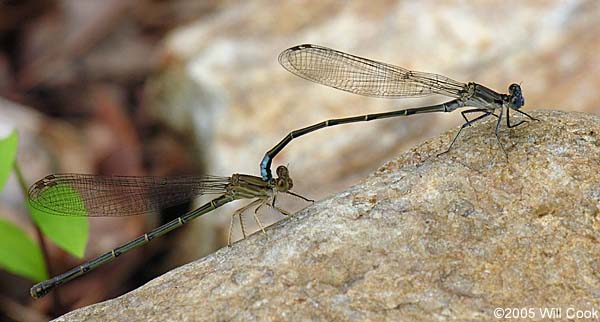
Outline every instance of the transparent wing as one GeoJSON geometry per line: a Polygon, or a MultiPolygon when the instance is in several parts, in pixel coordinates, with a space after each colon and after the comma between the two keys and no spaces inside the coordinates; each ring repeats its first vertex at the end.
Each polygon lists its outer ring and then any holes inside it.
{"type": "Polygon", "coordinates": [[[317,45],[306,44],[290,48],[282,52],[279,56],[279,62],[285,69],[298,76],[314,82],[356,94],[368,96],[389,98],[416,97],[434,94],[439,94],[452,97],[460,97],[460,92],[467,86],[465,84],[437,74],[412,71],[396,66],[359,57],[317,45]]]}
{"type": "Polygon", "coordinates": [[[103,176],[80,174],[53,174],[45,177],[32,185],[29,190],[29,204],[34,208],[44,213],[55,215],[70,216],[124,216],[145,214],[157,211],[164,208],[181,204],[196,196],[207,194],[223,193],[230,182],[230,177],[207,176],[195,177],[143,177],[121,176],[103,176]]]}

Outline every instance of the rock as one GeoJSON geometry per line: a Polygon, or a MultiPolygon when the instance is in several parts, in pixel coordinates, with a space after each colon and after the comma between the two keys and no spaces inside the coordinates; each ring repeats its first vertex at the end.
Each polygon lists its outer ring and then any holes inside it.
{"type": "Polygon", "coordinates": [[[567,309],[588,310],[600,308],[600,122],[597,115],[551,111],[532,112],[540,120],[510,130],[501,127],[500,136],[509,155],[508,161],[496,143],[493,121],[476,124],[466,130],[449,153],[441,155],[455,131],[430,140],[386,164],[361,183],[315,204],[268,229],[268,236],[260,233],[197,261],[174,270],[123,296],[71,312],[55,321],[197,321],[202,320],[271,321],[424,320],[494,320],[494,308],[533,308],[536,319],[541,319],[541,308],[561,307],[564,318],[567,309]]]}

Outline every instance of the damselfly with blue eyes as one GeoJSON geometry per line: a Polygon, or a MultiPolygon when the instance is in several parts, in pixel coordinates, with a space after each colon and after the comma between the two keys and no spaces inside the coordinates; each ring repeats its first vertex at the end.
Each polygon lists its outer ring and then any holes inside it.
{"type": "Polygon", "coordinates": [[[525,104],[520,84],[511,84],[508,89],[510,94],[501,94],[474,82],[462,83],[440,75],[409,70],[396,66],[360,57],[317,45],[305,44],[286,49],[279,56],[279,62],[285,69],[298,76],[314,82],[352,93],[373,97],[396,98],[417,97],[437,94],[455,98],[450,101],[436,105],[336,119],[332,119],[290,132],[276,145],[266,153],[260,164],[262,180],[269,181],[272,177],[270,166],[273,159],[281,150],[295,138],[326,127],[344,124],[423,113],[440,112],[450,112],[463,107],[474,107],[461,113],[466,122],[461,127],[444,153],[448,152],[463,129],[467,126],[491,116],[498,117],[495,134],[502,151],[507,155],[498,133],[504,110],[506,108],[506,122],[509,129],[518,126],[528,121],[523,120],[511,125],[509,113],[512,110],[522,114],[533,120],[538,120],[519,109],[525,104]],[[470,121],[466,115],[472,113],[482,113],[470,121]],[[499,114],[494,113],[499,108],[499,114]]]}

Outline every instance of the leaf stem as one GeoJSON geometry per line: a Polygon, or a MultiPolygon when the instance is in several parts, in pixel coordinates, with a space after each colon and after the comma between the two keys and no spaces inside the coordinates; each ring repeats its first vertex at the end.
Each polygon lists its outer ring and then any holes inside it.
{"type": "MultiPolygon", "coordinates": [[[[40,229],[31,216],[30,217],[38,240],[42,251],[42,256],[50,277],[55,275],[50,264],[48,256],[48,251],[46,242],[40,229]]],[[[13,168],[17,177],[17,180],[26,199],[28,198],[28,186],[25,180],[17,160],[15,160],[14,163],[13,168]]],[[[53,299],[54,303],[53,307],[58,311],[63,311],[63,305],[62,305],[57,291],[53,291],[53,299]]]]}

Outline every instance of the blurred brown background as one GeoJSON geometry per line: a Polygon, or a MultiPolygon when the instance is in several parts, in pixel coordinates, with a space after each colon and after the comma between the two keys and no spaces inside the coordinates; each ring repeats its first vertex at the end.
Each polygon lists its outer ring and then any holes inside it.
{"type": "MultiPolygon", "coordinates": [[[[503,93],[512,82],[521,83],[526,99],[525,110],[554,109],[599,113],[600,103],[596,88],[600,82],[600,1],[198,1],[44,0],[40,1],[0,1],[0,130],[15,127],[21,136],[18,160],[30,183],[51,172],[74,172],[133,175],[213,174],[227,176],[237,172],[258,175],[262,155],[290,131],[330,118],[387,111],[445,101],[438,97],[397,101],[362,97],[314,84],[287,73],[277,62],[278,53],[294,44],[313,43],[411,69],[442,74],[462,82],[475,81],[503,93]]],[[[317,200],[354,184],[409,147],[462,123],[458,113],[423,115],[329,128],[294,141],[272,163],[289,165],[296,192],[317,200]]],[[[34,302],[27,297],[31,282],[0,271],[0,316],[12,320],[30,320],[49,316],[118,295],[175,266],[194,260],[224,245],[232,206],[211,214],[61,288],[61,308],[50,297],[34,302]]],[[[189,204],[174,212],[159,216],[91,220],[90,240],[86,254],[88,259],[131,239],[186,210],[189,204]]],[[[0,213],[33,234],[15,178],[0,195],[0,213]]],[[[80,263],[50,244],[48,252],[53,273],[59,273],[80,263]]]]}

